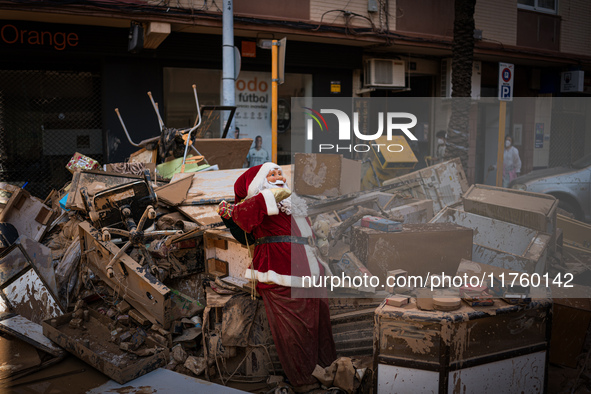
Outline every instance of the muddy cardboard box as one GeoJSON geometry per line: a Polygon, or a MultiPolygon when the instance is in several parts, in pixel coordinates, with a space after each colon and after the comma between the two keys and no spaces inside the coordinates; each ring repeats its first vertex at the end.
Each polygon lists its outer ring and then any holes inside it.
{"type": "Polygon", "coordinates": [[[516,224],[550,234],[554,234],[556,229],[556,211],[558,204],[558,200],[550,195],[483,185],[472,185],[463,197],[464,211],[516,224]]]}
{"type": "Polygon", "coordinates": [[[471,307],[463,302],[460,309],[450,312],[417,310],[414,298],[410,304],[400,307],[388,306],[385,300],[375,311],[374,344],[374,364],[376,368],[376,392],[451,393],[545,392],[545,386],[552,302],[548,299],[539,299],[526,306],[509,305],[497,299],[494,306],[480,307],[471,307]],[[526,379],[521,371],[528,371],[526,379]]]}
{"type": "MultiPolygon", "coordinates": [[[[42,323],[44,335],[63,348],[120,384],[128,382],[156,369],[164,366],[168,363],[169,355],[168,349],[158,347],[154,354],[146,357],[139,357],[133,354],[120,350],[118,345],[110,341],[111,333],[108,327],[113,321],[108,317],[93,310],[89,310],[89,320],[83,323],[84,329],[70,327],[73,313],[69,313],[56,318],[46,320],[42,323]]],[[[145,344],[138,350],[157,347],[155,343],[148,337],[145,344]]]]}
{"type": "Polygon", "coordinates": [[[352,227],[351,244],[351,250],[366,266],[373,275],[380,278],[380,283],[384,284],[388,271],[399,269],[407,271],[409,275],[420,275],[424,277],[427,273],[444,273],[454,275],[462,258],[471,260],[473,239],[473,230],[465,227],[450,223],[426,224],[404,224],[401,232],[388,233],[358,226],[352,227]]]}
{"type": "Polygon", "coordinates": [[[296,153],[295,158],[294,181],[294,190],[297,194],[304,195],[322,195],[330,197],[357,192],[361,190],[361,162],[353,160],[345,159],[341,154],[316,154],[296,153]]]}

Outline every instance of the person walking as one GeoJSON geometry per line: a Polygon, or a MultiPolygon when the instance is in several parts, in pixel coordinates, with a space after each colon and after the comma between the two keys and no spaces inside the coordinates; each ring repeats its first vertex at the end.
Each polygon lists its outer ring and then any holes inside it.
{"type": "Polygon", "coordinates": [[[503,161],[503,187],[508,187],[509,183],[520,175],[521,169],[522,164],[520,159],[518,150],[513,145],[513,139],[510,135],[505,138],[505,147],[503,161]]]}

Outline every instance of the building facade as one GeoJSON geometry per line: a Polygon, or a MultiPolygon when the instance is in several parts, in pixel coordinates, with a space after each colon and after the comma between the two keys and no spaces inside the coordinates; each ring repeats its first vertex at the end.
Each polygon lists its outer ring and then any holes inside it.
{"type": "MultiPolygon", "coordinates": [[[[52,188],[61,187],[68,177],[64,165],[74,152],[84,153],[102,162],[120,162],[137,149],[129,143],[114,109],[118,108],[135,143],[159,135],[160,127],[147,92],[151,92],[167,127],[185,128],[193,124],[196,113],[191,85],[196,83],[201,105],[220,105],[222,58],[222,7],[228,6],[228,0],[181,0],[174,2],[127,0],[120,2],[97,0],[64,4],[46,1],[0,1],[0,161],[3,181],[24,184],[35,194],[43,197],[52,188]],[[144,45],[133,46],[139,34],[144,45]]],[[[242,137],[254,138],[261,132],[257,126],[268,122],[271,52],[256,45],[259,40],[288,38],[285,84],[279,87],[280,107],[279,162],[290,162],[289,98],[294,97],[447,97],[451,90],[450,79],[454,13],[454,0],[275,0],[233,0],[235,45],[241,55],[241,70],[236,85],[237,123],[242,137]],[[402,66],[403,88],[394,83],[377,86],[368,80],[370,64],[379,65],[382,59],[391,67],[402,66]]],[[[584,97],[591,92],[591,3],[584,0],[477,0],[475,12],[475,41],[468,175],[471,182],[491,183],[493,176],[486,171],[496,154],[497,104],[482,99],[498,97],[498,62],[515,64],[514,97],[584,97]],[[561,79],[564,72],[575,72],[585,80],[583,90],[575,93],[561,93],[561,79]]],[[[569,117],[551,117],[552,110],[541,102],[537,111],[523,111],[519,99],[509,104],[507,133],[513,135],[524,164],[522,172],[569,163],[591,152],[590,126],[584,116],[591,108],[573,108],[569,117]],[[535,142],[541,131],[544,144],[535,142]]],[[[435,132],[447,127],[448,117],[432,110],[417,147],[423,157],[435,153],[435,132]]],[[[219,135],[221,122],[211,121],[213,133],[219,135]]]]}

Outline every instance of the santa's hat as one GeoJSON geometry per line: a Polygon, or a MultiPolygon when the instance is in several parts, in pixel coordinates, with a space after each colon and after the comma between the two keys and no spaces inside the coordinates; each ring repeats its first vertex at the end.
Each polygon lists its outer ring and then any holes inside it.
{"type": "Polygon", "coordinates": [[[265,180],[269,172],[270,171],[276,168],[281,168],[276,164],[271,162],[267,162],[250,168],[239,177],[234,184],[235,198],[235,203],[238,203],[247,198],[254,196],[260,188],[265,180]]]}

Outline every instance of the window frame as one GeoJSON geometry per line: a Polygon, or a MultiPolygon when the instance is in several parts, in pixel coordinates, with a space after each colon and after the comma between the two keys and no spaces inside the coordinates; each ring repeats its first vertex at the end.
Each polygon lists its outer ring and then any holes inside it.
{"type": "Polygon", "coordinates": [[[559,3],[560,0],[555,0],[555,9],[553,10],[547,8],[541,7],[538,6],[538,4],[539,0],[534,0],[534,6],[524,5],[526,4],[521,4],[517,1],[517,7],[520,9],[528,10],[538,12],[554,15],[558,15],[559,3]]]}

